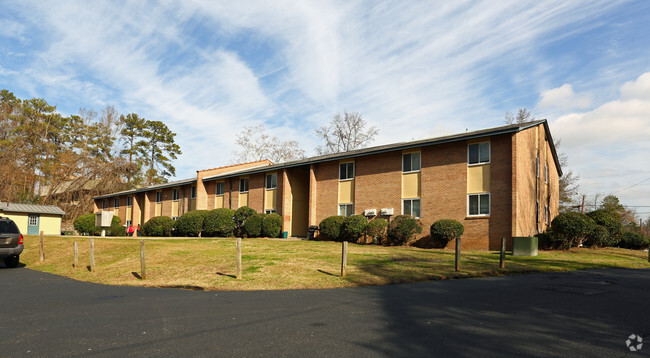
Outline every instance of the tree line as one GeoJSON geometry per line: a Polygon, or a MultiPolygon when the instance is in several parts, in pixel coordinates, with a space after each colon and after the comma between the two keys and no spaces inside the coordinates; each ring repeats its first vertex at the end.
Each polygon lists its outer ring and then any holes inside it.
{"type": "Polygon", "coordinates": [[[164,182],[176,172],[170,161],[182,152],[174,141],[175,134],[162,122],[145,120],[136,114],[120,115],[113,106],[107,106],[99,112],[83,108],[76,115],[64,116],[56,112],[56,106],[48,104],[43,98],[19,99],[10,91],[3,89],[0,93],[0,201],[24,203],[59,205],[70,219],[92,210],[93,196],[164,182]]]}

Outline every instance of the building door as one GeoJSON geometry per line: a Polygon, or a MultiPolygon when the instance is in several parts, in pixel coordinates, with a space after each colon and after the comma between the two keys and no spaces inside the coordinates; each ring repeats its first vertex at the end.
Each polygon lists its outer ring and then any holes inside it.
{"type": "Polygon", "coordinates": [[[28,230],[27,234],[30,235],[38,235],[39,233],[39,224],[40,218],[38,214],[29,214],[28,219],[28,230]]]}

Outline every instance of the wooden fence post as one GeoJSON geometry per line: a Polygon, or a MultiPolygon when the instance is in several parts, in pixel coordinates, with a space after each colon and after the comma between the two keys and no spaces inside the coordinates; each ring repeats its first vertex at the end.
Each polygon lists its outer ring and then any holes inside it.
{"type": "Polygon", "coordinates": [[[146,279],[146,272],[145,253],[145,242],[144,240],[140,240],[140,248],[141,268],[141,277],[142,279],[146,279]]]}
{"type": "Polygon", "coordinates": [[[95,239],[91,238],[89,240],[89,251],[90,267],[90,271],[93,272],[95,271],[95,266],[94,247],[94,240],[95,239]]]}
{"type": "Polygon", "coordinates": [[[236,278],[241,280],[242,276],[242,270],[241,249],[241,238],[237,236],[236,241],[236,278]]]}
{"type": "Polygon", "coordinates": [[[460,260],[461,242],[461,238],[459,237],[457,237],[455,243],[455,270],[456,272],[460,271],[460,260]]]}
{"type": "Polygon", "coordinates": [[[73,267],[76,268],[78,267],[78,245],[77,241],[74,241],[73,244],[74,257],[73,260],[73,267]]]}
{"type": "Polygon", "coordinates": [[[44,232],[42,231],[40,231],[40,251],[39,249],[40,255],[40,263],[43,263],[44,261],[44,240],[43,236],[44,232]]]}
{"type": "Polygon", "coordinates": [[[341,277],[346,277],[347,256],[348,241],[343,241],[342,244],[342,252],[341,271],[341,277]]]}
{"type": "Polygon", "coordinates": [[[502,237],[501,242],[500,261],[500,269],[504,269],[505,267],[505,261],[506,243],[506,239],[502,237]]]}

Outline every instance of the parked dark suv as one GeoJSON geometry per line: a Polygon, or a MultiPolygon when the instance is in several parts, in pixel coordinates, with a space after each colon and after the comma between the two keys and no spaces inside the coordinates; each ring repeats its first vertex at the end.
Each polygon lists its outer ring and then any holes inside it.
{"type": "Polygon", "coordinates": [[[0,217],[0,260],[4,260],[6,266],[10,268],[14,268],[18,266],[19,260],[19,256],[22,252],[24,247],[23,244],[23,236],[16,225],[11,219],[4,217],[0,217]]]}

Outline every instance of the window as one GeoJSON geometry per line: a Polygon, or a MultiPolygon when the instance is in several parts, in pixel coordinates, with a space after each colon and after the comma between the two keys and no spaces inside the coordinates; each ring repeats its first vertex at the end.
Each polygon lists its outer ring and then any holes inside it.
{"type": "Polygon", "coordinates": [[[38,224],[38,216],[36,215],[29,215],[28,218],[28,226],[37,226],[38,224]]]}
{"type": "Polygon", "coordinates": [[[266,209],[265,211],[265,215],[266,214],[276,213],[276,209],[266,209]]]}
{"type": "Polygon", "coordinates": [[[468,164],[475,164],[490,163],[490,142],[483,142],[481,143],[468,144],[468,164]]]}
{"type": "Polygon", "coordinates": [[[340,166],[340,172],[339,179],[342,180],[349,180],[354,178],[354,164],[355,163],[352,162],[348,163],[341,163],[340,166]]]}
{"type": "Polygon", "coordinates": [[[545,183],[548,183],[549,176],[549,172],[548,165],[545,165],[545,183]]]}
{"type": "Polygon", "coordinates": [[[403,202],[403,207],[402,211],[403,215],[410,215],[414,217],[415,218],[419,218],[420,216],[420,199],[404,199],[403,202]]]}
{"type": "Polygon", "coordinates": [[[225,183],[223,182],[217,182],[215,188],[215,194],[218,195],[224,195],[225,187],[225,183]]]}
{"type": "Polygon", "coordinates": [[[115,198],[114,201],[114,208],[117,209],[119,208],[119,198],[115,198]]]}
{"type": "Polygon", "coordinates": [[[410,153],[408,154],[404,154],[403,157],[403,164],[402,171],[405,172],[413,172],[421,170],[420,153],[410,153]]]}
{"type": "Polygon", "coordinates": [[[156,197],[155,199],[156,203],[161,203],[162,201],[162,192],[156,192],[156,197]]]}
{"type": "Polygon", "coordinates": [[[131,226],[132,222],[132,220],[126,220],[126,226],[127,228],[131,226]]]}
{"type": "Polygon", "coordinates": [[[276,189],[277,187],[277,174],[275,173],[271,174],[266,175],[266,189],[276,189]]]}
{"type": "Polygon", "coordinates": [[[339,215],[342,216],[346,217],[354,215],[353,204],[339,204],[339,215]]]}
{"type": "Polygon", "coordinates": [[[106,210],[107,208],[107,201],[104,199],[102,202],[102,210],[106,210]]]}
{"type": "Polygon", "coordinates": [[[177,220],[178,218],[178,216],[172,216],[173,221],[174,220],[177,220]]]}
{"type": "Polygon", "coordinates": [[[247,178],[242,178],[244,179],[240,179],[239,187],[239,191],[242,192],[248,192],[249,190],[249,179],[247,178]]]}
{"type": "Polygon", "coordinates": [[[127,196],[127,207],[131,207],[132,206],[132,202],[133,198],[132,196],[127,196]]]}
{"type": "Polygon", "coordinates": [[[196,186],[192,186],[191,189],[191,199],[195,199],[196,198],[197,188],[196,186]]]}
{"type": "Polygon", "coordinates": [[[469,216],[482,216],[490,214],[490,196],[489,192],[484,194],[472,194],[468,195],[468,212],[469,216]]]}
{"type": "Polygon", "coordinates": [[[179,193],[179,189],[173,189],[172,194],[172,200],[174,201],[178,201],[180,197],[179,193]]]}

